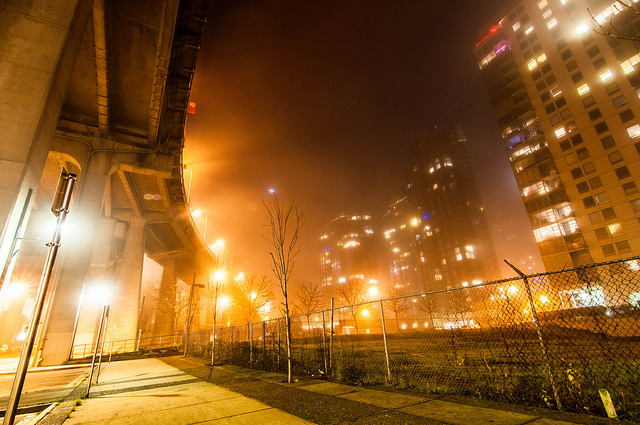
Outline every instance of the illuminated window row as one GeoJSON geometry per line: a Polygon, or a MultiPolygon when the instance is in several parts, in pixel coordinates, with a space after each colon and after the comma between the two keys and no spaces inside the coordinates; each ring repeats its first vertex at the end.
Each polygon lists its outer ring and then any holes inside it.
{"type": "Polygon", "coordinates": [[[537,243],[545,240],[563,236],[567,234],[575,233],[578,229],[577,221],[573,219],[563,224],[559,223],[553,223],[549,225],[534,229],[534,235],[537,243]]]}
{"type": "Polygon", "coordinates": [[[501,53],[507,50],[508,46],[509,47],[505,40],[503,41],[495,47],[491,52],[480,61],[479,66],[480,70],[486,66],[501,53]]]}

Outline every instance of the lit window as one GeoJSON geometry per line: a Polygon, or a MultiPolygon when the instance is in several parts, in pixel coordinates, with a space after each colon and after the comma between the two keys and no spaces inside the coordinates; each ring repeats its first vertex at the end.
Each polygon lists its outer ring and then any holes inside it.
{"type": "Polygon", "coordinates": [[[549,18],[552,14],[552,13],[551,9],[549,9],[544,12],[543,13],[543,18],[545,19],[549,18]]]}
{"type": "Polygon", "coordinates": [[[590,90],[589,86],[585,83],[577,88],[578,94],[581,96],[589,92],[590,90]]]}
{"type": "Polygon", "coordinates": [[[566,134],[566,129],[563,127],[561,127],[557,129],[556,128],[555,133],[556,137],[559,139],[565,136],[566,134]]]}
{"type": "Polygon", "coordinates": [[[602,82],[605,82],[610,80],[613,78],[613,74],[611,70],[607,69],[607,70],[600,74],[599,76],[602,82]]]}
{"type": "Polygon", "coordinates": [[[438,281],[442,280],[442,276],[441,274],[437,274],[434,276],[436,281],[438,281]]]}
{"type": "Polygon", "coordinates": [[[537,62],[534,58],[527,63],[528,68],[530,71],[536,68],[537,66],[537,62]]]}
{"type": "Polygon", "coordinates": [[[565,231],[563,227],[557,223],[551,224],[534,230],[534,235],[537,242],[540,242],[548,239],[565,235],[565,231]]]}
{"type": "Polygon", "coordinates": [[[564,5],[565,5],[570,1],[568,0],[561,0],[561,4],[564,5]]]}
{"type": "Polygon", "coordinates": [[[640,125],[636,124],[632,126],[627,128],[627,131],[629,135],[631,138],[635,138],[640,136],[640,125]]]}
{"type": "Polygon", "coordinates": [[[546,54],[542,53],[544,54],[541,54],[541,55],[537,57],[537,62],[540,63],[541,63],[547,60],[546,54]]]}
{"type": "Polygon", "coordinates": [[[525,30],[525,34],[527,35],[531,33],[534,29],[534,28],[535,27],[531,26],[529,27],[525,30]]]}
{"type": "Polygon", "coordinates": [[[551,29],[557,26],[557,20],[554,18],[553,18],[547,22],[547,25],[548,29],[551,29]]]}
{"type": "Polygon", "coordinates": [[[440,167],[442,166],[438,163],[439,164],[436,164],[435,168],[438,169],[442,168],[440,167]]]}
{"type": "Polygon", "coordinates": [[[607,226],[609,232],[613,237],[620,236],[624,233],[622,231],[621,224],[619,223],[615,223],[607,226]]]}
{"type": "Polygon", "coordinates": [[[429,169],[429,173],[433,173],[435,171],[434,167],[430,167],[429,169]]]}
{"type": "Polygon", "coordinates": [[[520,30],[521,25],[520,22],[517,22],[512,25],[512,28],[515,33],[519,28],[520,30]]]}
{"type": "Polygon", "coordinates": [[[466,282],[462,282],[462,287],[468,287],[468,282],[464,281],[466,282]]]}
{"type": "Polygon", "coordinates": [[[433,183],[433,188],[434,190],[438,188],[438,184],[436,182],[434,185],[433,183]]]}
{"type": "Polygon", "coordinates": [[[576,28],[576,32],[579,36],[584,34],[588,31],[588,27],[586,23],[582,23],[576,28]]]}
{"type": "Polygon", "coordinates": [[[482,283],[482,281],[480,280],[473,280],[472,283],[474,285],[478,285],[482,283]]]}
{"type": "Polygon", "coordinates": [[[629,60],[627,60],[620,63],[621,67],[624,73],[624,74],[628,74],[632,72],[635,69],[629,60]]]}
{"type": "Polygon", "coordinates": [[[542,1],[538,2],[538,6],[540,10],[544,9],[548,5],[547,0],[540,0],[542,1]]]}
{"type": "Polygon", "coordinates": [[[557,85],[550,89],[550,94],[553,96],[551,97],[556,97],[562,93],[561,89],[557,85]]]}

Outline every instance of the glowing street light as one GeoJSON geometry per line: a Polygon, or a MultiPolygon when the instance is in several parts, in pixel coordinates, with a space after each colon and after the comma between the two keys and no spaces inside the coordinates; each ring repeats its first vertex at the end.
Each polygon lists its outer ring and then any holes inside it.
{"type": "Polygon", "coordinates": [[[379,291],[378,290],[375,286],[370,286],[368,290],[368,293],[371,298],[372,296],[372,298],[377,296],[379,291]]]}
{"type": "Polygon", "coordinates": [[[234,279],[234,281],[238,282],[244,279],[244,275],[243,273],[239,273],[234,279]]]}
{"type": "Polygon", "coordinates": [[[208,220],[208,216],[205,214],[199,209],[195,209],[195,210],[191,212],[192,217],[198,217],[203,216],[204,218],[204,224],[203,239],[206,243],[207,230],[208,220]]]}

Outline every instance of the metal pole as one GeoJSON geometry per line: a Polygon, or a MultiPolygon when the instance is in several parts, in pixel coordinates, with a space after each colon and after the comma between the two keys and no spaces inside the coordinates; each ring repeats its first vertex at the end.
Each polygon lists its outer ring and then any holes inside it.
{"type": "Polygon", "coordinates": [[[191,321],[191,313],[193,297],[194,290],[196,277],[196,273],[194,272],[192,284],[190,290],[188,304],[187,319],[186,317],[185,323],[184,336],[185,334],[184,348],[184,352],[183,357],[186,357],[188,348],[189,340],[189,336],[191,321]]]}
{"type": "Polygon", "coordinates": [[[263,329],[263,342],[262,346],[263,354],[263,367],[265,367],[266,363],[266,321],[263,321],[262,325],[263,329]]]}
{"type": "Polygon", "coordinates": [[[53,205],[52,210],[57,216],[57,225],[51,243],[49,243],[49,252],[43,269],[35,304],[29,326],[27,338],[25,340],[19,362],[4,418],[4,425],[13,425],[19,401],[27,371],[28,362],[32,351],[38,326],[41,316],[44,304],[46,294],[50,281],[52,271],[60,244],[62,226],[69,211],[70,200],[74,185],[77,179],[75,174],[67,174],[63,172],[60,177],[59,186],[63,183],[64,185],[61,198],[57,199],[60,205],[53,205]]]}
{"type": "Polygon", "coordinates": [[[103,327],[107,306],[103,306],[98,333],[95,344],[92,358],[92,362],[88,381],[88,385],[85,397],[89,398],[90,389],[95,366],[95,362],[97,354],[98,346],[100,342],[103,327]]]}
{"type": "Polygon", "coordinates": [[[526,275],[506,260],[503,260],[515,271],[520,275],[524,282],[536,328],[539,341],[542,350],[547,371],[557,407],[559,411],[563,411],[563,410],[560,398],[555,382],[552,370],[550,364],[546,344],[543,337],[532,294],[526,275]]]}
{"type": "Polygon", "coordinates": [[[277,344],[278,348],[277,357],[277,368],[279,371],[280,365],[280,349],[281,339],[280,322],[280,318],[278,318],[277,321],[277,344]]]}
{"type": "Polygon", "coordinates": [[[334,324],[334,299],[332,296],[330,306],[331,309],[330,320],[331,325],[330,326],[330,336],[329,357],[329,370],[332,371],[333,348],[334,324]]]}
{"type": "Polygon", "coordinates": [[[250,338],[249,342],[250,350],[250,357],[249,359],[250,367],[252,366],[253,352],[253,323],[249,324],[249,332],[250,338]]]}
{"type": "MultiPolygon", "coordinates": [[[[136,342],[135,351],[137,351],[139,350],[141,335],[142,329],[139,329],[137,338],[136,342]]],[[[126,345],[126,340],[125,342],[125,347],[126,345]]]]}
{"type": "Polygon", "coordinates": [[[234,333],[235,325],[231,327],[231,362],[233,362],[234,346],[234,333]]]}
{"type": "Polygon", "coordinates": [[[387,370],[387,374],[388,380],[391,380],[391,374],[389,356],[387,340],[385,321],[384,314],[383,303],[381,299],[380,301],[380,306],[381,322],[382,326],[383,336],[385,355],[386,366],[387,370]]]}
{"type": "Polygon", "coordinates": [[[328,369],[327,349],[326,334],[326,325],[325,316],[325,312],[323,309],[322,314],[322,324],[323,330],[322,335],[323,343],[322,341],[323,347],[323,354],[324,366],[325,376],[327,375],[328,369]]]}
{"type": "Polygon", "coordinates": [[[100,347],[100,352],[97,371],[96,374],[96,384],[98,383],[100,372],[101,363],[104,349],[104,341],[106,336],[106,332],[107,326],[110,307],[111,306],[107,306],[106,308],[106,312],[104,322],[104,330],[102,331],[102,335],[100,347]]]}

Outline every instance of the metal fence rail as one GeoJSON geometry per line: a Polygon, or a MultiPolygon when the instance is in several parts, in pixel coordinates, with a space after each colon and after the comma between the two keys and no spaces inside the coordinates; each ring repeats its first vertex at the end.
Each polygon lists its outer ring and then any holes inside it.
{"type": "MultiPolygon", "coordinates": [[[[599,390],[607,390],[620,417],[637,420],[640,415],[640,256],[625,260],[598,264],[562,271],[532,275],[457,288],[347,306],[292,317],[293,368],[296,373],[327,374],[346,380],[404,385],[427,391],[473,395],[494,400],[548,407],[606,416],[599,390]]],[[[286,368],[284,318],[223,328],[216,330],[216,360],[272,370],[286,368]]],[[[211,329],[191,335],[191,354],[211,357],[212,333],[211,329]]]]}
{"type": "MultiPolygon", "coordinates": [[[[155,350],[181,347],[183,344],[183,339],[184,335],[182,334],[163,335],[132,339],[120,340],[104,341],[104,346],[98,345],[98,352],[102,351],[103,355],[131,353],[141,350],[155,350]]],[[[73,346],[70,359],[80,359],[92,356],[95,345],[95,343],[91,343],[73,346]]]]}

